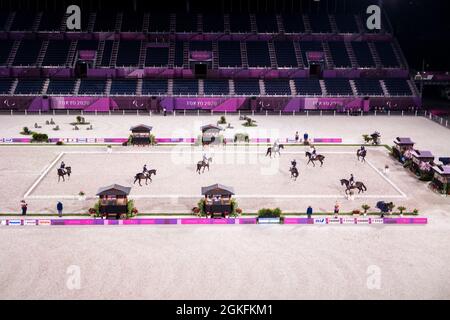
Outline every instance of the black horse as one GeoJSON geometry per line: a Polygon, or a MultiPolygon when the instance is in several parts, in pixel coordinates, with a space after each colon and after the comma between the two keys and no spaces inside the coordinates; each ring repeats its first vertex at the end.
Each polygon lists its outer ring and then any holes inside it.
{"type": "Polygon", "coordinates": [[[280,150],[285,148],[283,144],[279,144],[277,148],[273,149],[273,147],[269,147],[267,150],[265,157],[270,156],[271,158],[272,154],[273,153],[274,153],[274,157],[277,152],[279,156],[281,155],[280,150]]]}
{"type": "Polygon", "coordinates": [[[289,169],[289,170],[291,174],[291,179],[295,179],[293,180],[296,181],[299,175],[298,169],[294,166],[289,169]]]}
{"type": "Polygon", "coordinates": [[[349,180],[345,179],[341,179],[340,181],[341,185],[345,185],[346,188],[345,193],[348,194],[348,190],[349,191],[352,189],[359,189],[358,194],[362,192],[363,192],[367,191],[367,187],[364,184],[364,183],[357,181],[352,185],[351,186],[349,180]]]}
{"type": "Polygon", "coordinates": [[[365,158],[367,154],[367,150],[363,149],[365,150],[358,149],[357,152],[357,157],[358,161],[365,162],[365,158]]]}
{"type": "Polygon", "coordinates": [[[323,166],[323,162],[325,158],[323,155],[319,154],[317,154],[315,158],[312,158],[312,154],[308,151],[306,151],[305,156],[309,158],[307,165],[311,162],[315,168],[315,161],[319,161],[321,163],[321,167],[323,166]]]}
{"type": "Polygon", "coordinates": [[[135,176],[134,184],[138,181],[140,186],[142,186],[141,184],[141,180],[145,179],[146,186],[147,184],[148,186],[148,181],[146,180],[150,180],[151,183],[152,181],[151,177],[153,173],[153,175],[156,175],[156,169],[152,169],[145,172],[137,173],[135,176]]]}
{"type": "Polygon", "coordinates": [[[207,161],[202,160],[197,163],[197,167],[196,172],[200,173],[198,174],[204,173],[206,167],[207,167],[209,172],[209,165],[211,161],[212,163],[212,159],[211,157],[207,159],[207,161]],[[200,170],[203,168],[203,171],[200,170]]]}
{"type": "Polygon", "coordinates": [[[58,178],[58,182],[60,182],[61,177],[62,178],[64,183],[65,179],[64,176],[67,175],[70,180],[71,171],[71,167],[65,167],[65,169],[61,168],[58,168],[57,171],[58,178]]]}

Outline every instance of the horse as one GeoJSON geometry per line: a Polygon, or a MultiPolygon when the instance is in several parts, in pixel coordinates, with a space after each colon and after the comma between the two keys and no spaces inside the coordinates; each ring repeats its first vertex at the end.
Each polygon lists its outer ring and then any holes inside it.
{"type": "Polygon", "coordinates": [[[204,172],[207,167],[209,172],[209,163],[212,162],[212,158],[211,157],[207,159],[207,161],[202,160],[197,163],[197,167],[196,172],[200,173],[205,173],[204,172]],[[203,171],[201,172],[201,170],[203,167],[203,171]]]}
{"type": "Polygon", "coordinates": [[[359,189],[358,194],[362,192],[363,192],[367,191],[367,187],[364,184],[364,183],[357,181],[352,185],[350,187],[350,182],[346,179],[341,179],[340,181],[341,185],[345,185],[346,189],[345,192],[347,195],[349,190],[350,191],[352,189],[359,189]]]}
{"type": "Polygon", "coordinates": [[[307,163],[307,165],[311,162],[315,168],[315,161],[319,161],[321,164],[321,168],[323,165],[323,160],[326,158],[323,155],[319,154],[318,153],[314,159],[312,158],[312,154],[308,151],[306,151],[305,156],[306,157],[310,158],[309,159],[307,163]]]}
{"type": "Polygon", "coordinates": [[[141,184],[141,180],[144,179],[147,186],[148,184],[147,180],[151,180],[149,181],[152,182],[151,176],[154,175],[156,175],[156,169],[152,169],[145,172],[141,172],[136,174],[134,178],[135,178],[133,185],[134,184],[138,181],[140,186],[142,186],[141,184]]]}
{"type": "Polygon", "coordinates": [[[270,147],[268,148],[265,156],[267,157],[269,154],[270,158],[272,156],[272,152],[274,153],[274,157],[277,152],[279,156],[281,156],[280,149],[284,149],[284,145],[282,144],[277,145],[279,146],[274,147],[270,147]]]}
{"type": "Polygon", "coordinates": [[[72,167],[65,167],[65,169],[59,168],[57,169],[58,181],[59,183],[62,176],[63,182],[65,181],[64,175],[67,175],[70,180],[71,168],[72,167]]]}
{"type": "Polygon", "coordinates": [[[361,157],[361,162],[365,162],[365,158],[367,154],[367,150],[363,149],[365,150],[358,149],[357,152],[357,158],[359,162],[361,157]]]}
{"type": "Polygon", "coordinates": [[[295,167],[291,167],[289,170],[291,174],[291,179],[294,179],[295,182],[296,180],[299,175],[298,169],[295,167]]]}
{"type": "Polygon", "coordinates": [[[376,131],[370,135],[372,139],[372,144],[377,145],[381,144],[380,143],[380,139],[381,135],[378,131],[376,131]]]}

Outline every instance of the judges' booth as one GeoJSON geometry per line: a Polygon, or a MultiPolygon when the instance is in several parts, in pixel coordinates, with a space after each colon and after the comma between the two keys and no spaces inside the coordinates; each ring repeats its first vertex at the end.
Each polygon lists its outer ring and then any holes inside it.
{"type": "Polygon", "coordinates": [[[394,141],[393,154],[396,159],[403,163],[408,158],[410,150],[411,151],[412,151],[415,143],[409,138],[407,137],[397,137],[394,141]],[[406,152],[406,157],[405,155],[406,152]]]}
{"type": "Polygon", "coordinates": [[[233,208],[232,199],[232,195],[234,195],[234,189],[231,187],[219,184],[215,184],[201,188],[201,192],[205,197],[205,204],[204,210],[206,214],[212,217],[219,215],[225,217],[233,212],[233,208]]]}
{"type": "Polygon", "coordinates": [[[431,180],[433,173],[432,169],[434,157],[430,151],[424,151],[414,150],[411,151],[412,159],[412,163],[410,169],[423,180],[431,180]]]}
{"type": "Polygon", "coordinates": [[[202,135],[202,144],[205,145],[213,144],[215,143],[219,143],[219,135],[221,128],[217,126],[210,124],[201,127],[202,135]]]}
{"type": "Polygon", "coordinates": [[[131,134],[131,141],[130,141],[132,145],[147,145],[147,146],[151,144],[151,136],[150,136],[152,128],[153,127],[141,124],[130,128],[131,134]]]}
{"type": "Polygon", "coordinates": [[[434,173],[432,183],[441,193],[446,194],[450,194],[450,165],[439,165],[433,167],[433,171],[434,173]]]}
{"type": "Polygon", "coordinates": [[[128,209],[128,196],[132,187],[126,187],[116,184],[114,184],[109,186],[101,188],[97,191],[97,196],[99,196],[99,211],[102,216],[107,218],[112,217],[118,219],[127,217],[128,209]]]}

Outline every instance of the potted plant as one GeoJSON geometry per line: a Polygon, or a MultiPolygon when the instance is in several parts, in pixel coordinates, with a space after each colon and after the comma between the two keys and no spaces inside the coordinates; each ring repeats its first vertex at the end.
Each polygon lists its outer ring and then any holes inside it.
{"type": "Polygon", "coordinates": [[[372,207],[368,206],[370,205],[364,204],[361,206],[364,211],[364,216],[368,215],[367,214],[367,211],[372,207]]]}
{"type": "Polygon", "coordinates": [[[86,196],[84,191],[80,191],[78,194],[78,198],[81,202],[82,201],[86,200],[86,196]]]}
{"type": "Polygon", "coordinates": [[[218,122],[218,124],[226,124],[227,123],[226,118],[225,116],[221,116],[218,122]]]}
{"type": "Polygon", "coordinates": [[[403,216],[403,213],[406,209],[406,207],[402,206],[398,206],[397,209],[399,210],[400,216],[403,216]]]}
{"type": "Polygon", "coordinates": [[[237,208],[236,210],[236,214],[240,216],[242,213],[243,212],[241,208],[237,208]]]}
{"type": "Polygon", "coordinates": [[[419,213],[418,209],[413,209],[412,214],[414,215],[418,215],[419,213]]]}
{"type": "Polygon", "coordinates": [[[266,224],[279,224],[281,221],[281,216],[282,212],[280,208],[271,209],[267,208],[263,208],[259,210],[258,211],[258,223],[261,224],[261,223],[266,224]]]}

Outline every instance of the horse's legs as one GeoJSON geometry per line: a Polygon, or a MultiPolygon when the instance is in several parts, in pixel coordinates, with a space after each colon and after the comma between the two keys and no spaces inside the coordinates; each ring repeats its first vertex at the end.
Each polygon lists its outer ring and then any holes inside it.
{"type": "Polygon", "coordinates": [[[323,160],[320,160],[321,166],[322,168],[323,164],[323,160]]]}

